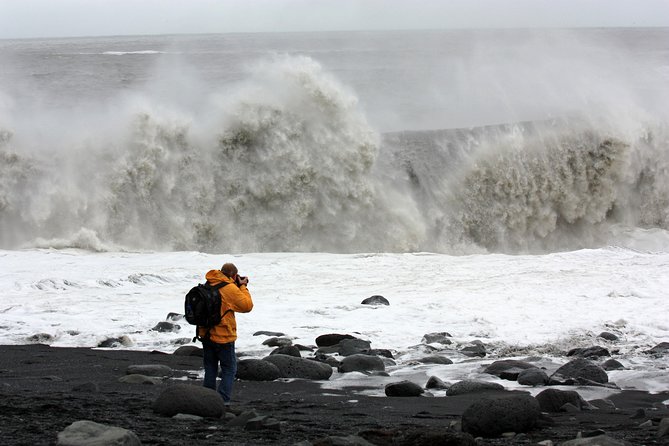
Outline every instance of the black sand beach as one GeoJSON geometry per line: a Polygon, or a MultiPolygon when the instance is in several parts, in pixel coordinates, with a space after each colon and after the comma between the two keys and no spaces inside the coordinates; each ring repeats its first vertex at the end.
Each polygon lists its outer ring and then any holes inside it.
{"type": "MultiPolygon", "coordinates": [[[[448,397],[370,397],[357,395],[353,390],[328,390],[324,395],[317,382],[302,380],[259,382],[236,382],[232,411],[235,415],[250,410],[281,421],[281,429],[250,430],[227,426],[225,419],[179,420],[154,413],[152,404],[165,387],[183,382],[198,386],[202,383],[193,377],[193,371],[201,369],[201,358],[148,352],[78,348],[56,348],[42,345],[0,346],[0,443],[7,445],[56,445],[58,433],[75,421],[88,420],[132,430],[144,445],[224,444],[245,445],[269,444],[290,445],[305,441],[315,444],[335,444],[325,437],[358,435],[375,445],[426,444],[462,444],[445,442],[444,433],[457,430],[463,410],[491,392],[448,397]],[[163,364],[175,370],[173,378],[156,385],[121,383],[118,379],[126,374],[127,366],[140,364],[163,364]]],[[[556,444],[601,430],[613,439],[626,441],[634,445],[668,445],[669,437],[657,437],[658,421],[669,416],[669,409],[660,402],[669,400],[669,393],[657,395],[634,391],[624,391],[610,398],[615,408],[603,402],[590,402],[600,408],[596,410],[544,414],[544,420],[532,431],[510,437],[477,439],[477,445],[527,445],[549,440],[556,444]]]]}

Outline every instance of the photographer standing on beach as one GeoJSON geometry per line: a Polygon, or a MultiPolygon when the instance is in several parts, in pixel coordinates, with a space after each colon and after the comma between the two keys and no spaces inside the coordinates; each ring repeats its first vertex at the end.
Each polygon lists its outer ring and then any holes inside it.
{"type": "Polygon", "coordinates": [[[215,390],[219,363],[221,370],[221,380],[218,390],[223,399],[226,406],[230,404],[233,382],[236,374],[237,364],[235,349],[235,342],[237,335],[235,312],[246,313],[252,311],[253,303],[250,293],[247,288],[248,278],[243,276],[239,276],[237,267],[231,263],[225,263],[220,270],[211,270],[206,275],[207,282],[212,286],[223,285],[218,291],[221,296],[221,320],[219,324],[209,329],[199,328],[199,337],[203,339],[204,386],[215,390]]]}

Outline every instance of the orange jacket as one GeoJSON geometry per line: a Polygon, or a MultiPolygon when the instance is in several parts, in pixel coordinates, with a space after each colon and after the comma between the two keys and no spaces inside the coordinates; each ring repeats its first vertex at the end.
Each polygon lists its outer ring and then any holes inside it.
{"type": "MultiPolygon", "coordinates": [[[[225,282],[230,284],[218,289],[222,299],[221,308],[221,313],[222,317],[221,322],[210,330],[209,339],[214,342],[222,344],[235,341],[237,337],[236,321],[234,312],[246,313],[251,311],[253,307],[253,302],[250,293],[245,285],[237,286],[234,281],[226,276],[219,270],[211,270],[206,275],[206,279],[211,285],[215,285],[225,282]]],[[[205,337],[206,333],[206,329],[200,327],[198,336],[205,337]]]]}

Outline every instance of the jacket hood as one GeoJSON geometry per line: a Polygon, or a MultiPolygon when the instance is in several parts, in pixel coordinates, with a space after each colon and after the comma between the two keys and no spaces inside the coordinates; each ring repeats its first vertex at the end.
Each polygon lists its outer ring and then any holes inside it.
{"type": "Polygon", "coordinates": [[[231,283],[235,283],[232,279],[226,276],[219,270],[211,270],[207,272],[205,277],[210,284],[215,285],[224,282],[231,283]]]}

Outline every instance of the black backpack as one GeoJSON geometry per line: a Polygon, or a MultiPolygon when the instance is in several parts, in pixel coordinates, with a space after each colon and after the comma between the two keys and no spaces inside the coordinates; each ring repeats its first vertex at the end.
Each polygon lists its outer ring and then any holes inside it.
{"type": "MultiPolygon", "coordinates": [[[[221,297],[219,290],[231,283],[225,282],[213,286],[206,282],[206,283],[195,286],[186,294],[184,307],[185,313],[185,318],[188,323],[196,326],[196,335],[192,340],[203,340],[199,335],[198,328],[202,327],[210,329],[219,324],[222,318],[221,312],[221,297]]],[[[208,330],[205,339],[209,338],[209,332],[208,330]]]]}

